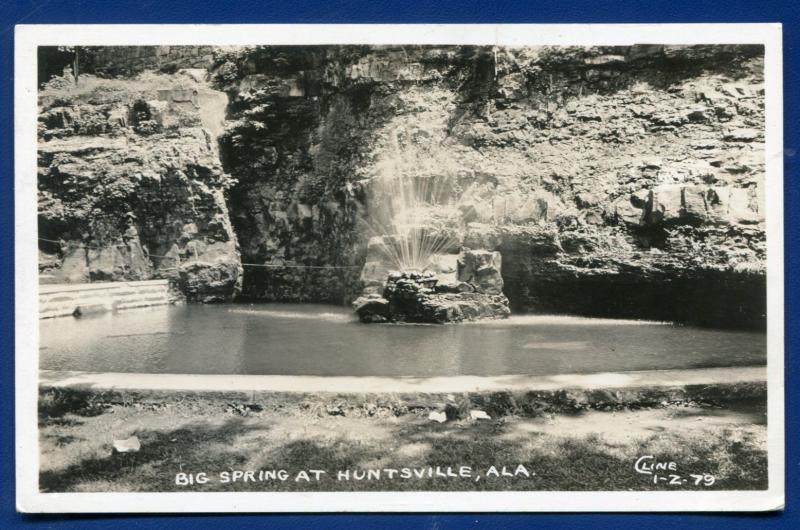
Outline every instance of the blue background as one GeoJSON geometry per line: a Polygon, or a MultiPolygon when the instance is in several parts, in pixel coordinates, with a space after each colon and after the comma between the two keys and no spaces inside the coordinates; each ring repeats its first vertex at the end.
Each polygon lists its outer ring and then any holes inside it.
{"type": "Polygon", "coordinates": [[[797,421],[799,390],[793,389],[800,365],[797,354],[798,332],[791,323],[800,315],[794,295],[800,233],[796,230],[800,216],[794,208],[800,198],[800,185],[795,183],[798,139],[798,62],[800,3],[790,1],[726,0],[651,0],[647,1],[563,0],[556,2],[532,2],[493,0],[436,1],[410,0],[395,3],[384,0],[318,0],[300,4],[294,0],[275,2],[208,0],[171,1],[67,0],[0,0],[0,213],[0,435],[0,528],[23,527],[58,528],[218,528],[225,525],[283,528],[424,527],[433,529],[459,527],[529,528],[706,528],[800,528],[798,481],[800,426],[797,421]],[[601,514],[467,515],[324,515],[306,516],[274,515],[200,516],[24,516],[15,513],[14,492],[13,238],[13,25],[20,23],[245,23],[600,23],[735,22],[782,22],[784,39],[785,206],[786,296],[786,438],[787,508],[783,513],[743,515],[601,514]]]}

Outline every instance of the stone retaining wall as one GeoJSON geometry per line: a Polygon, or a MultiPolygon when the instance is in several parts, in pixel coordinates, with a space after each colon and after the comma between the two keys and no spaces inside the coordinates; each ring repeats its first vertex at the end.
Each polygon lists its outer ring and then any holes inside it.
{"type": "Polygon", "coordinates": [[[113,311],[138,307],[165,305],[169,303],[168,288],[168,280],[150,280],[144,281],[77,284],[40,285],[39,290],[39,319],[95,312],[113,311]]]}

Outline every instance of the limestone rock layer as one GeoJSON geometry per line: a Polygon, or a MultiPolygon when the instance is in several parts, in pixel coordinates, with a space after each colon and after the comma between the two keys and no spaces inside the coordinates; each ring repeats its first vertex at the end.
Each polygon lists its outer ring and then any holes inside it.
{"type": "Polygon", "coordinates": [[[133,80],[109,79],[81,76],[78,85],[52,82],[40,92],[40,121],[38,159],[40,278],[46,282],[74,282],[135,280],[169,278],[176,297],[205,302],[232,300],[241,287],[242,266],[225,196],[233,180],[222,170],[214,131],[222,130],[227,97],[187,75],[168,76],[151,74],[133,80]]]}
{"type": "Polygon", "coordinates": [[[717,326],[764,327],[766,292],[763,47],[757,46],[644,46],[622,47],[554,47],[392,46],[254,47],[216,50],[207,72],[212,86],[197,93],[226,95],[224,129],[202,111],[220,101],[190,91],[132,97],[42,98],[42,144],[56,143],[40,152],[40,217],[43,233],[65,241],[58,249],[41,245],[46,272],[100,277],[118,269],[130,277],[156,275],[162,263],[149,256],[172,253],[210,263],[202,274],[183,264],[175,283],[196,298],[234,294],[242,280],[240,299],[347,303],[361,294],[369,243],[399,219],[446,242],[441,251],[454,256],[464,247],[502,254],[502,289],[514,312],[556,312],[669,320],[717,326]],[[422,201],[399,211],[386,184],[399,176],[416,183],[422,201]],[[99,177],[86,181],[84,175],[120,175],[133,192],[104,183],[94,202],[80,197],[99,177]],[[218,160],[210,125],[169,125],[187,119],[176,106],[220,128],[218,160]],[[97,255],[73,254],[77,244],[96,246],[97,255]],[[118,202],[165,186],[133,205],[118,202]],[[79,134],[81,150],[68,144],[79,134]],[[147,171],[158,157],[159,170],[147,171]]]}

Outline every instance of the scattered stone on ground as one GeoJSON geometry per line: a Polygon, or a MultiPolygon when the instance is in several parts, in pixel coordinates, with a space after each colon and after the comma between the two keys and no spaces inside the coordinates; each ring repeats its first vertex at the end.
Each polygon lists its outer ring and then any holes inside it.
{"type": "Polygon", "coordinates": [[[346,414],[344,409],[341,405],[337,404],[334,404],[326,406],[326,411],[328,415],[333,416],[345,416],[346,414]]]}
{"type": "Polygon", "coordinates": [[[113,444],[113,448],[114,452],[119,453],[126,453],[137,452],[141,449],[141,445],[140,441],[138,437],[134,435],[126,439],[114,440],[113,444]]]}
{"type": "Polygon", "coordinates": [[[470,419],[475,420],[490,420],[491,418],[485,411],[479,410],[471,410],[470,413],[470,419]]]}
{"type": "Polygon", "coordinates": [[[428,418],[429,420],[438,422],[439,423],[443,423],[447,421],[447,416],[444,412],[440,411],[433,411],[429,413],[428,418]]]}

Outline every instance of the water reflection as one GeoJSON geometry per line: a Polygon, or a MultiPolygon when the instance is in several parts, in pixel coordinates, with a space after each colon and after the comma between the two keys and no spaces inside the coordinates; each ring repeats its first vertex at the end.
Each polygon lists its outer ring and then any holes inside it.
{"type": "Polygon", "coordinates": [[[660,323],[569,317],[524,315],[486,323],[447,325],[366,325],[358,323],[347,308],[306,304],[220,305],[216,306],[191,305],[130,310],[114,314],[41,320],[40,366],[44,369],[123,372],[318,375],[386,375],[399,376],[548,374],[755,365],[766,363],[766,338],[764,333],[679,327],[660,323]]]}

